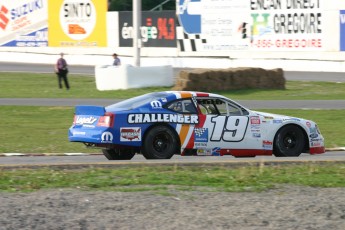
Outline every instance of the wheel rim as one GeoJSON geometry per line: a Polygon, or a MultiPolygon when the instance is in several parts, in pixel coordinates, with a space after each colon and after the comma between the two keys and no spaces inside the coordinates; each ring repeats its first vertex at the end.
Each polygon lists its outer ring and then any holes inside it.
{"type": "Polygon", "coordinates": [[[171,142],[169,138],[166,134],[161,133],[157,135],[156,136],[153,141],[153,146],[154,150],[160,153],[164,152],[169,147],[171,142]]]}
{"type": "Polygon", "coordinates": [[[283,139],[283,146],[287,149],[292,149],[296,147],[297,141],[297,136],[295,132],[290,132],[286,133],[286,134],[283,139]]]}

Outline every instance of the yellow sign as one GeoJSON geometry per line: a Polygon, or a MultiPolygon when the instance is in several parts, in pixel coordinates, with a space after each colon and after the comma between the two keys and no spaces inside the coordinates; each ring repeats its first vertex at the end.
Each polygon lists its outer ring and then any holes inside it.
{"type": "Polygon", "coordinates": [[[107,46],[106,31],[107,0],[55,0],[48,2],[48,45],[51,47],[102,47],[107,46]]]}

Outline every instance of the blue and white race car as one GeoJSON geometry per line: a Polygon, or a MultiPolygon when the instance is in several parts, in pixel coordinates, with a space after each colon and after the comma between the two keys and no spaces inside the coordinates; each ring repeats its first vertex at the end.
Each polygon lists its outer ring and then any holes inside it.
{"type": "Polygon", "coordinates": [[[69,129],[69,141],[83,143],[88,147],[96,147],[101,148],[106,158],[110,160],[129,160],[137,153],[142,155],[147,159],[170,159],[174,154],[212,156],[232,155],[236,157],[253,157],[259,155],[274,155],[278,157],[285,157],[298,156],[302,153],[318,154],[325,152],[324,139],[315,122],[299,118],[259,112],[250,110],[223,96],[210,93],[182,91],[168,91],[151,93],[125,100],[107,107],[95,106],[76,106],[73,125],[69,129]]]}

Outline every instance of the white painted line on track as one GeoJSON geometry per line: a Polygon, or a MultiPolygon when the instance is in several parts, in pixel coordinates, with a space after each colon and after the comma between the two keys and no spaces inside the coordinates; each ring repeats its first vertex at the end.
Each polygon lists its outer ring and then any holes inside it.
{"type": "Polygon", "coordinates": [[[90,154],[82,153],[64,153],[64,155],[71,156],[81,156],[88,155],[90,154]]]}
{"type": "Polygon", "coordinates": [[[19,153],[4,153],[5,156],[24,156],[27,154],[19,153]]]}

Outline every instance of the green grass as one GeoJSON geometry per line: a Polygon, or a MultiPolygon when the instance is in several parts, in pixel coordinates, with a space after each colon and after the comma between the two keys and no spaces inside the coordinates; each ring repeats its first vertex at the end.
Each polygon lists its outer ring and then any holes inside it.
{"type": "Polygon", "coordinates": [[[239,192],[244,191],[248,192],[259,191],[270,189],[283,184],[319,187],[345,187],[345,165],[342,163],[326,163],[322,164],[306,163],[305,165],[265,166],[249,166],[232,168],[223,166],[208,166],[204,165],[196,166],[157,166],[153,167],[141,166],[129,166],[110,169],[92,168],[73,170],[58,170],[46,168],[32,169],[0,170],[0,191],[5,192],[29,192],[44,189],[69,188],[76,188],[82,190],[132,191],[154,191],[162,194],[169,195],[169,190],[173,189],[180,190],[194,190],[212,192],[220,191],[229,192],[239,192]]]}
{"type": "MultiPolygon", "coordinates": [[[[72,143],[68,141],[68,129],[71,125],[73,120],[74,107],[20,106],[0,106],[0,116],[2,120],[0,136],[0,153],[18,152],[23,153],[53,153],[76,152],[83,152],[87,153],[94,152],[101,152],[97,149],[86,149],[83,144],[77,143],[72,143]]],[[[262,111],[275,113],[310,119],[317,122],[325,139],[326,147],[341,147],[345,146],[345,134],[342,127],[345,122],[345,110],[260,110],[262,111]]]]}
{"type": "MultiPolygon", "coordinates": [[[[94,77],[75,75],[70,75],[69,79],[71,87],[70,91],[58,88],[57,79],[55,74],[12,73],[0,73],[0,98],[116,98],[120,99],[134,97],[149,92],[171,90],[171,87],[160,87],[107,91],[97,91],[94,77]]],[[[285,90],[268,90],[252,89],[248,90],[216,91],[211,93],[218,93],[236,100],[286,100],[343,100],[345,97],[345,83],[321,82],[310,82],[288,81],[285,90]]]]}

